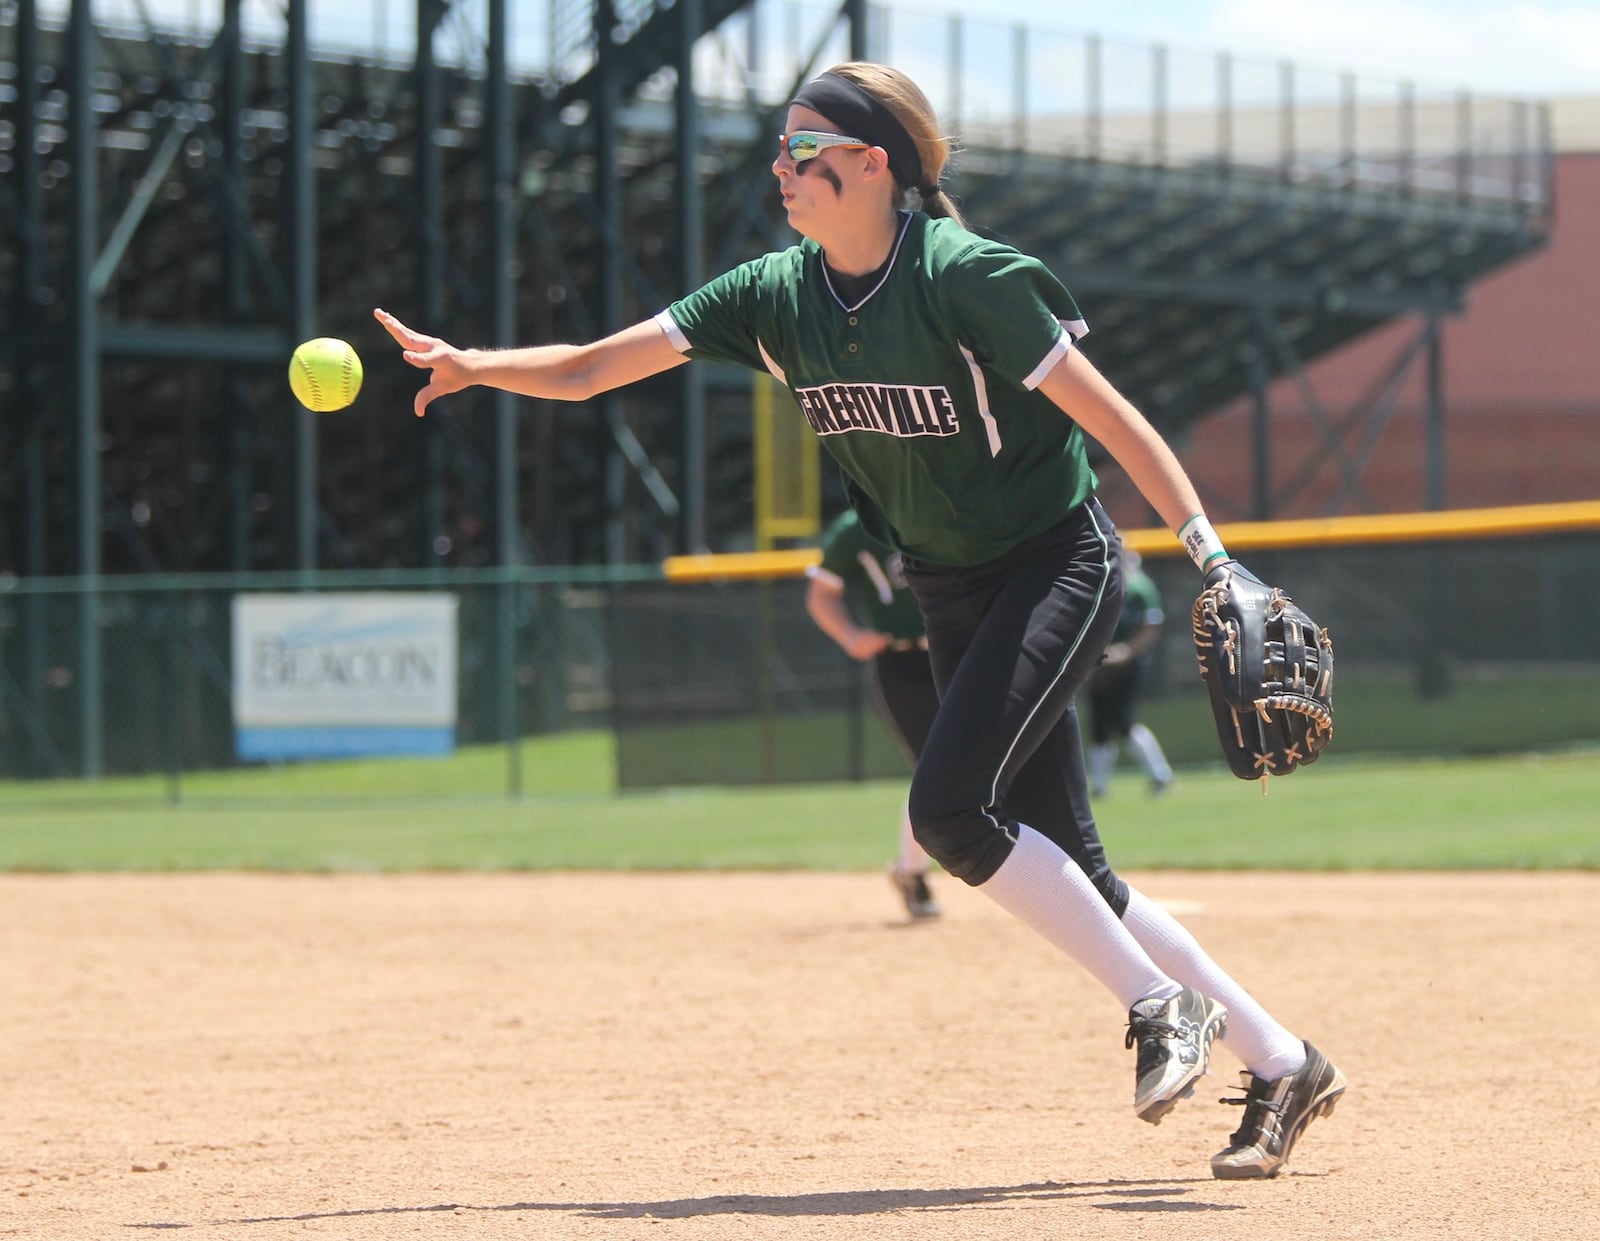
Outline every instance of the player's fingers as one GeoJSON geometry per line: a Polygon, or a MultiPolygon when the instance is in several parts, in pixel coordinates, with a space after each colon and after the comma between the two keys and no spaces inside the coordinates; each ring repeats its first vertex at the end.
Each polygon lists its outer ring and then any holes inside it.
{"type": "Polygon", "coordinates": [[[414,411],[417,417],[423,417],[429,405],[439,398],[460,391],[463,385],[441,378],[436,371],[429,383],[420,390],[414,400],[414,411]]]}
{"type": "Polygon", "coordinates": [[[444,368],[451,369],[450,365],[458,353],[446,343],[428,338],[422,338],[420,347],[409,348],[403,351],[402,356],[403,360],[415,367],[422,369],[444,368]]]}
{"type": "Polygon", "coordinates": [[[396,341],[404,345],[414,333],[393,315],[381,308],[374,308],[372,313],[374,317],[396,341]]]}
{"type": "Polygon", "coordinates": [[[408,327],[388,312],[381,309],[374,309],[374,316],[396,341],[408,350],[421,350],[438,344],[437,339],[418,332],[408,327]]]}

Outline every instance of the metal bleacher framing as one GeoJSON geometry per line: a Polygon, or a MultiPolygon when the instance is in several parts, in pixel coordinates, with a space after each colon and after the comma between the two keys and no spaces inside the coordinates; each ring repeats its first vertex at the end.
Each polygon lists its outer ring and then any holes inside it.
{"type": "Polygon", "coordinates": [[[1476,279],[1544,243],[1550,226],[1550,148],[1544,106],[1200,53],[875,9],[711,0],[556,1],[509,31],[506,0],[422,0],[400,36],[318,38],[301,0],[279,7],[224,0],[219,23],[160,23],[143,4],[0,2],[0,221],[0,446],[0,572],[35,575],[653,560],[675,551],[735,548],[749,530],[749,384],[722,373],[666,378],[584,407],[552,408],[473,394],[421,423],[407,413],[416,381],[368,316],[374,304],[468,344],[583,338],[639,319],[725,266],[790,240],[770,188],[770,142],[785,99],[803,77],[850,55],[934,67],[918,78],[963,144],[951,186],[977,225],[1051,261],[1089,312],[1094,360],[1169,433],[1383,322],[1414,315],[1422,350],[1476,279]],[[320,419],[294,407],[281,373],[296,338],[346,335],[367,358],[367,388],[353,409],[320,419]],[[691,54],[696,88],[691,108],[675,88],[691,54]],[[78,149],[97,151],[88,177],[78,149]]]}

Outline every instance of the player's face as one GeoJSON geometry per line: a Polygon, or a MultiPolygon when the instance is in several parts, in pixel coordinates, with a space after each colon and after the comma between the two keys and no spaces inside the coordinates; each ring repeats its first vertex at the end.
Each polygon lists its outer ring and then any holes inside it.
{"type": "MultiPolygon", "coordinates": [[[[779,181],[780,193],[790,224],[804,235],[813,236],[812,229],[838,217],[847,185],[854,181],[860,163],[867,155],[867,147],[855,145],[821,145],[813,157],[798,161],[792,156],[787,143],[781,143],[771,168],[779,181]]],[[[808,108],[796,105],[788,109],[785,134],[809,133],[838,136],[843,132],[824,117],[808,108]]]]}

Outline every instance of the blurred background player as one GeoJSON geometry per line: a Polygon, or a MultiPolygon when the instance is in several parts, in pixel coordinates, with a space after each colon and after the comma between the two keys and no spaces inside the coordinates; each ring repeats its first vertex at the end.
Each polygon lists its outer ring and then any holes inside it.
{"type": "MultiPolygon", "coordinates": [[[[813,621],[853,660],[871,663],[874,700],[881,716],[912,767],[920,754],[938,707],[921,612],[904,579],[900,554],[867,535],[853,511],[848,509],[824,531],[821,563],[808,571],[807,610],[813,621]]],[[[931,893],[927,877],[930,858],[914,838],[908,810],[902,808],[898,850],[891,877],[911,919],[936,918],[941,912],[931,893]]]]}
{"type": "Polygon", "coordinates": [[[1091,738],[1087,757],[1092,797],[1100,798],[1108,792],[1110,777],[1117,764],[1122,741],[1127,740],[1149,780],[1152,793],[1159,796],[1169,788],[1174,777],[1158,740],[1150,728],[1136,720],[1137,710],[1147,684],[1164,615],[1159,590],[1151,578],[1142,571],[1139,553],[1125,548],[1126,592],[1123,610],[1103,659],[1087,685],[1091,738]]]}

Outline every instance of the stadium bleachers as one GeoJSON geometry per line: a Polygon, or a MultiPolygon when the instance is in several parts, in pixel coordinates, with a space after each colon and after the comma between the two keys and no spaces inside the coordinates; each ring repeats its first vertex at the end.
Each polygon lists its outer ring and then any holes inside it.
{"type": "MultiPolygon", "coordinates": [[[[1026,128],[971,118],[954,188],[978,225],[1052,261],[1087,310],[1094,360],[1164,428],[1174,431],[1246,389],[1259,373],[1279,374],[1401,313],[1454,308],[1471,282],[1544,242],[1548,151],[1536,106],[1507,101],[1413,100],[1402,92],[1383,110],[1300,106],[1291,144],[1269,124],[1280,104],[1241,104],[1220,144],[1216,109],[1171,107],[1158,116],[1063,114],[1038,102],[1026,128]],[[1364,134],[1402,135],[1356,146],[1348,137],[1357,119],[1364,134]]],[[[228,47],[217,32],[106,29],[97,37],[93,103],[99,134],[100,246],[104,257],[101,453],[106,572],[293,568],[293,406],[282,378],[289,340],[288,75],[281,43],[244,39],[239,48],[237,134],[226,134],[228,47]]],[[[430,210],[419,182],[419,104],[414,64],[348,50],[314,53],[318,334],[348,336],[368,358],[367,387],[355,409],[318,421],[318,562],[330,568],[478,565],[493,558],[494,425],[486,399],[463,396],[444,417],[418,424],[406,414],[415,382],[367,317],[375,304],[465,341],[485,339],[489,323],[485,69],[470,56],[440,64],[440,273],[431,290],[422,245],[430,210]]],[[[674,140],[670,71],[680,27],[673,6],[619,7],[620,41],[608,69],[576,52],[555,75],[525,72],[511,82],[518,165],[517,321],[523,339],[580,339],[603,327],[597,292],[606,246],[622,247],[624,322],[651,314],[677,293],[673,185],[684,160],[674,140]],[[598,205],[593,111],[602,85],[622,97],[615,147],[622,238],[608,239],[598,205]]],[[[71,573],[76,499],[70,399],[69,196],[75,156],[65,138],[72,94],[64,32],[46,23],[39,29],[32,152],[26,159],[17,6],[0,7],[0,193],[11,218],[21,218],[23,177],[36,179],[36,284],[24,289],[13,246],[0,246],[0,390],[19,415],[0,426],[0,464],[14,499],[0,519],[0,570],[24,571],[27,530],[44,539],[43,573],[71,573]]],[[[675,489],[684,479],[680,390],[666,382],[642,385],[625,396],[626,445],[588,408],[528,409],[518,439],[522,543],[531,559],[558,564],[606,556],[607,469],[626,448],[624,557],[647,560],[678,549],[672,515],[638,481],[646,467],[675,489]]],[[[767,175],[770,133],[786,92],[707,95],[695,159],[704,179],[708,272],[785,241],[767,175]]],[[[736,547],[749,529],[748,392],[738,375],[709,381],[708,522],[712,547],[736,547]]],[[[749,6],[718,0],[702,9],[707,30],[752,17],[749,6]]]]}

